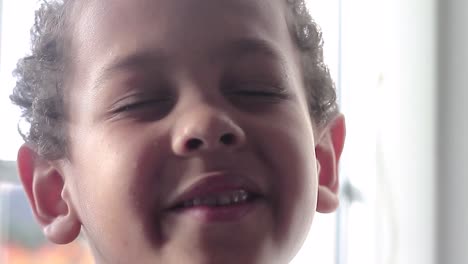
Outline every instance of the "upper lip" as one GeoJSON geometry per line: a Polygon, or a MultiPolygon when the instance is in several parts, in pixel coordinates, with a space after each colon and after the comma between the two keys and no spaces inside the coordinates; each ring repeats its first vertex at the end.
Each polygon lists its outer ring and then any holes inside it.
{"type": "Polygon", "coordinates": [[[184,202],[197,198],[209,196],[237,190],[243,190],[256,196],[261,196],[263,195],[259,185],[248,178],[223,172],[215,172],[213,173],[207,174],[180,192],[176,193],[169,201],[167,209],[171,210],[179,206],[184,202]]]}

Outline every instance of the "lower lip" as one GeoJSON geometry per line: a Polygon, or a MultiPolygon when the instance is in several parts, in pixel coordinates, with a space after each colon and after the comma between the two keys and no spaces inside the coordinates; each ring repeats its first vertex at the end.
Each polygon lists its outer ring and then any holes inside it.
{"type": "Polygon", "coordinates": [[[227,206],[218,206],[214,207],[206,206],[197,206],[181,209],[176,210],[175,213],[181,215],[185,215],[197,218],[203,222],[223,222],[238,221],[251,212],[258,206],[260,201],[256,198],[255,200],[243,203],[227,206]]]}

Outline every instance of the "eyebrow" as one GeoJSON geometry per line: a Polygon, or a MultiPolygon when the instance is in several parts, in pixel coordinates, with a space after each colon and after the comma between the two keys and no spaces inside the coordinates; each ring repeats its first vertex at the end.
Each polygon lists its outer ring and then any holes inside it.
{"type": "MultiPolygon", "coordinates": [[[[170,63],[170,57],[162,51],[156,49],[154,50],[143,50],[124,57],[118,58],[102,68],[102,70],[95,83],[94,88],[98,87],[116,73],[131,70],[154,68],[158,68],[163,69],[168,67],[170,63]]],[[[214,60],[231,61],[239,60],[246,57],[258,55],[262,55],[285,64],[286,58],[274,44],[266,40],[255,38],[244,38],[229,42],[213,52],[214,53],[209,55],[216,59],[214,60]]]]}
{"type": "Polygon", "coordinates": [[[241,39],[228,43],[228,45],[222,48],[220,53],[220,57],[227,57],[230,59],[238,59],[244,57],[255,55],[263,55],[277,60],[284,61],[285,59],[279,49],[272,43],[264,39],[250,38],[245,39],[241,39]]]}
{"type": "Polygon", "coordinates": [[[111,76],[119,72],[137,69],[156,68],[154,67],[163,68],[167,67],[168,62],[168,58],[161,52],[148,50],[142,50],[144,51],[137,52],[130,55],[115,59],[110,63],[103,67],[96,80],[94,87],[96,89],[102,85],[105,81],[111,78],[111,76]]]}

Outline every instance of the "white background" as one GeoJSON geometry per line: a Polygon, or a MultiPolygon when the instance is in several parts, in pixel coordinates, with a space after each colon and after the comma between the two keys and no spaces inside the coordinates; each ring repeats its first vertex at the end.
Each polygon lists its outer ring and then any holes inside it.
{"type": "Polygon", "coordinates": [[[19,120],[20,112],[18,108],[11,103],[8,97],[11,93],[13,87],[16,81],[12,78],[12,72],[16,65],[17,59],[27,54],[29,47],[29,30],[33,24],[34,16],[35,0],[3,0],[3,11],[1,15],[2,21],[0,51],[0,133],[0,159],[7,160],[16,160],[16,154],[17,150],[21,144],[22,140],[17,131],[17,125],[19,120]]]}

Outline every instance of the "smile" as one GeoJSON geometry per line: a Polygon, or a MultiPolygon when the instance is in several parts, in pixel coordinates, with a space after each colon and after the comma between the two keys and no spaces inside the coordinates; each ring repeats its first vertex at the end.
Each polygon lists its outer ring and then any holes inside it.
{"type": "Polygon", "coordinates": [[[224,193],[202,197],[197,197],[193,199],[187,200],[178,205],[173,209],[182,209],[195,207],[200,206],[216,207],[225,206],[229,206],[237,204],[245,203],[250,200],[251,200],[256,196],[244,190],[237,190],[224,193]]]}
{"type": "Polygon", "coordinates": [[[218,174],[219,175],[206,178],[197,182],[179,195],[168,209],[169,213],[183,217],[190,217],[202,222],[215,222],[238,221],[249,213],[255,211],[265,200],[260,190],[257,185],[241,177],[236,177],[218,174]]]}

